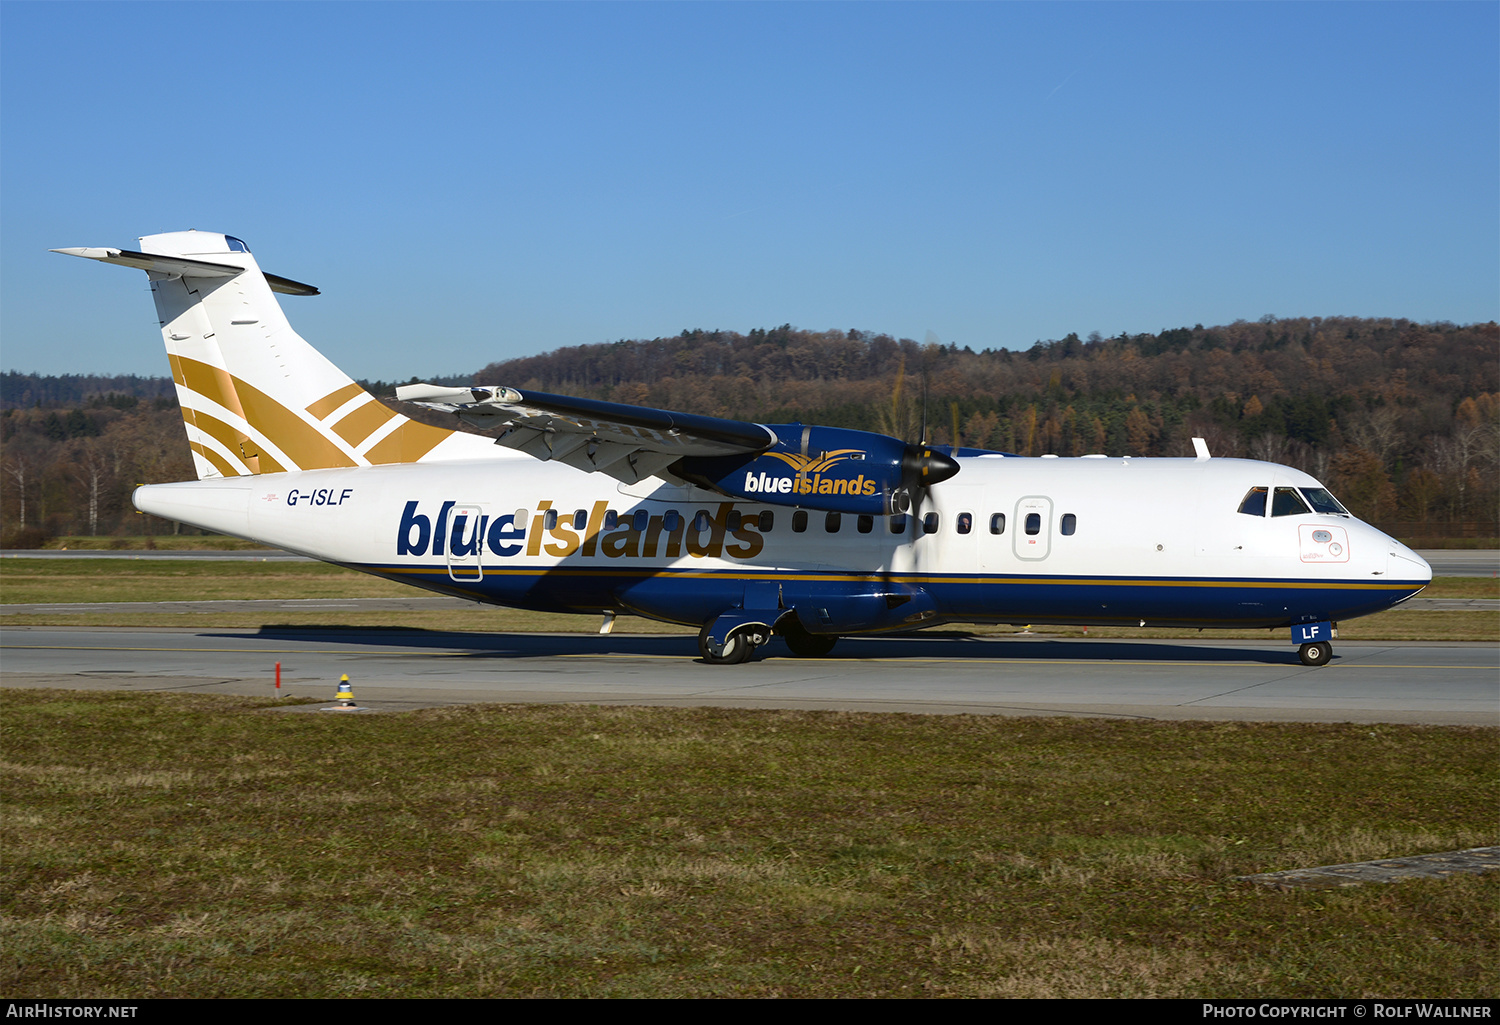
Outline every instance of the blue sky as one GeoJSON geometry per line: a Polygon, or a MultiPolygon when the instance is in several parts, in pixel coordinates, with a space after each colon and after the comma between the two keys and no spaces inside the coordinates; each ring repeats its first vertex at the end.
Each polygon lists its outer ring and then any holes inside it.
{"type": "Polygon", "coordinates": [[[1391,316],[1467,323],[1500,318],[1500,5],[1493,3],[1007,4],[756,3],[0,3],[0,368],[26,371],[166,374],[145,275],[46,253],[64,245],[134,246],[138,235],[195,227],[244,237],[267,270],[320,286],[322,297],[282,299],[298,331],[357,378],[468,373],[491,361],[573,345],[707,328],[857,328],[973,346],[1023,348],[1041,339],[1291,315],[1391,316]]]}

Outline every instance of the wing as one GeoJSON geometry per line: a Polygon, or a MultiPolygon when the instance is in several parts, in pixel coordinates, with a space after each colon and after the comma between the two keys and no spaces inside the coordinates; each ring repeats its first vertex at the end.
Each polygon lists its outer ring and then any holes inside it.
{"type": "Polygon", "coordinates": [[[557,460],[584,471],[605,473],[631,485],[649,476],[659,476],[676,460],[690,456],[719,456],[761,452],[778,442],[772,431],[759,424],[642,407],[491,386],[461,388],[416,384],[397,387],[397,399],[453,413],[472,426],[500,431],[495,442],[544,460],[557,460]]]}

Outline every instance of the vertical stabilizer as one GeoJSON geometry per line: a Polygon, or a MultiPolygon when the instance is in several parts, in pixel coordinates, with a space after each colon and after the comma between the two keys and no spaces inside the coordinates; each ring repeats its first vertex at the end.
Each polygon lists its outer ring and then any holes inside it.
{"type": "Polygon", "coordinates": [[[496,456],[488,439],[417,423],[379,402],[292,330],[273,292],[316,295],[317,289],[262,272],[243,241],[213,232],[185,231],[142,237],[140,252],[111,249],[69,249],[61,252],[147,270],[199,479],[299,470],[496,456]]]}

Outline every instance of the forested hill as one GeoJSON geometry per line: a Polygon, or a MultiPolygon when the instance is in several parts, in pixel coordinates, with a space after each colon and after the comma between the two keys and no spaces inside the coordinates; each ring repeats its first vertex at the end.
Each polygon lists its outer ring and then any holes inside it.
{"type": "Polygon", "coordinates": [[[123,399],[146,400],[169,399],[175,404],[175,391],[170,377],[145,377],[137,375],[101,375],[89,374],[43,375],[6,371],[0,373],[0,408],[8,409],[45,408],[71,408],[123,399]]]}
{"type": "Polygon", "coordinates": [[[1083,340],[1074,335],[1017,352],[934,346],[858,331],[810,332],[786,327],[742,333],[687,331],[676,337],[575,347],[487,366],[478,381],[764,421],[801,419],[845,426],[908,429],[901,407],[915,405],[926,375],[930,418],[940,433],[951,433],[953,405],[957,403],[962,442],[1030,453],[1183,454],[1189,438],[1184,425],[1219,442],[1222,454],[1247,454],[1253,440],[1269,436],[1312,445],[1353,441],[1385,458],[1417,449],[1429,434],[1448,434],[1462,401],[1500,393],[1500,325],[1416,324],[1408,321],[1349,318],[1264,319],[1260,322],[1083,340]]]}
{"type": "MultiPolygon", "coordinates": [[[[1041,407],[1074,401],[1241,409],[1256,397],[1262,417],[1270,407],[1300,422],[1299,412],[1390,404],[1436,418],[1423,427],[1445,422],[1462,397],[1500,390],[1500,325],[1415,324],[1407,321],[1349,318],[1265,319],[1259,322],[1082,340],[1076,335],[1017,351],[931,346],[862,331],[807,332],[786,326],[747,333],[690,330],[673,337],[579,346],[486,366],[478,381],[755,419],[840,407],[889,403],[897,377],[904,372],[907,389],[918,388],[925,372],[931,402],[1036,403],[1041,407]]],[[[1315,441],[1327,424],[1293,422],[1292,431],[1315,441]]],[[[1277,412],[1265,423],[1279,425],[1277,412]]]]}

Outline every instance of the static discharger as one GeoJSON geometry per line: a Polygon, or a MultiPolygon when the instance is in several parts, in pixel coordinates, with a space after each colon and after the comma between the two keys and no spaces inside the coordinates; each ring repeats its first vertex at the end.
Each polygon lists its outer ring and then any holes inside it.
{"type": "Polygon", "coordinates": [[[329,712],[367,712],[371,709],[356,705],[348,674],[341,674],[338,691],[334,697],[338,704],[321,708],[320,711],[329,712]]]}

